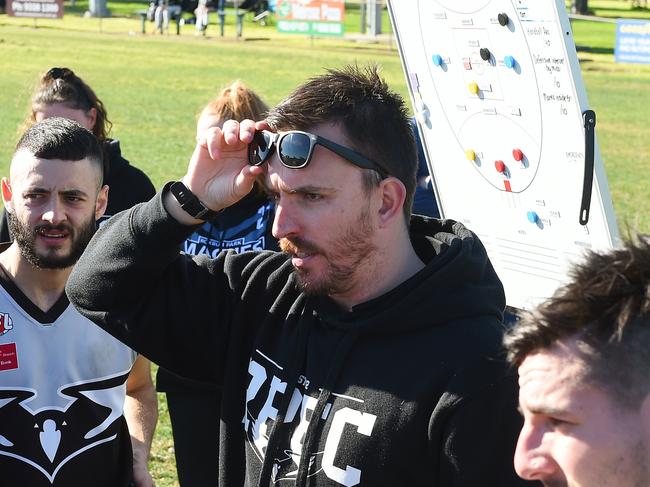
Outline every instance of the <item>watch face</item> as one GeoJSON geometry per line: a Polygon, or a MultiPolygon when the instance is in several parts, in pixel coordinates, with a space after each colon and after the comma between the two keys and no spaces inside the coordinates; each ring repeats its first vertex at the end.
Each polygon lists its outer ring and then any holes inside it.
{"type": "Polygon", "coordinates": [[[170,191],[177,200],[181,204],[189,198],[189,197],[194,196],[188,188],[181,182],[176,181],[172,183],[170,187],[170,191]]]}
{"type": "Polygon", "coordinates": [[[206,220],[213,218],[217,213],[208,208],[181,182],[173,182],[169,189],[172,194],[179,203],[182,209],[187,213],[194,218],[206,220]]]}

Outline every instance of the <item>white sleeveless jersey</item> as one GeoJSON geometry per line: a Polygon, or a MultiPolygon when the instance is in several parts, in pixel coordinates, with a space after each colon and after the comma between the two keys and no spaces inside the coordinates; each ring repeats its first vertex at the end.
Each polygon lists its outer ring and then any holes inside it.
{"type": "Polygon", "coordinates": [[[131,458],[128,433],[123,415],[127,378],[137,354],[77,312],[64,295],[47,313],[40,311],[4,274],[0,276],[0,484],[37,486],[126,485],[130,482],[131,458]]]}

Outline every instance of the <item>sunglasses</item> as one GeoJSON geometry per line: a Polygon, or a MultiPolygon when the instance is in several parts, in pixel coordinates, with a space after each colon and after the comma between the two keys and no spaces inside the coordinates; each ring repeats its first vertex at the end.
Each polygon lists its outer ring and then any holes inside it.
{"type": "Polygon", "coordinates": [[[268,159],[275,145],[278,157],[283,165],[288,168],[297,169],[306,167],[310,163],[315,145],[321,145],[359,167],[365,169],[375,170],[384,178],[388,176],[388,172],[380,165],[357,152],[323,137],[306,132],[294,130],[281,133],[274,133],[267,131],[257,131],[248,147],[248,160],[250,165],[261,165],[268,159]]]}

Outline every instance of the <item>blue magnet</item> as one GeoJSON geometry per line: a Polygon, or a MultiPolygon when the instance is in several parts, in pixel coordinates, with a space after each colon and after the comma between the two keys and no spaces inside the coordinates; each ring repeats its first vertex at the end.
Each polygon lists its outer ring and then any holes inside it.
{"type": "Polygon", "coordinates": [[[527,214],[527,218],[531,223],[535,224],[538,222],[539,218],[539,217],[535,211],[528,211],[527,214]]]}
{"type": "Polygon", "coordinates": [[[438,54],[436,54],[432,56],[432,61],[435,66],[441,66],[443,62],[443,61],[442,57],[438,54]]]}
{"type": "Polygon", "coordinates": [[[514,67],[516,63],[515,58],[509,55],[504,57],[504,64],[509,68],[514,68],[514,67]]]}

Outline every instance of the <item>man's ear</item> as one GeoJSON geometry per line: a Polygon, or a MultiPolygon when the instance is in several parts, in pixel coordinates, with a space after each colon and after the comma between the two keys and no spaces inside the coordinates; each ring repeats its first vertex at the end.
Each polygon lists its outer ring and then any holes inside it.
{"type": "Polygon", "coordinates": [[[96,199],[95,216],[96,221],[103,216],[106,210],[108,200],[109,186],[104,184],[99,191],[96,199]]]}
{"type": "Polygon", "coordinates": [[[11,213],[13,211],[12,204],[13,191],[12,190],[11,185],[7,177],[3,177],[1,181],[2,195],[4,206],[7,211],[11,213]]]}
{"type": "Polygon", "coordinates": [[[380,227],[386,227],[393,223],[396,218],[402,218],[402,211],[406,195],[406,189],[403,183],[398,179],[394,177],[388,177],[380,182],[379,189],[381,196],[381,206],[379,210],[379,221],[380,227]]]}

